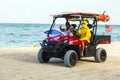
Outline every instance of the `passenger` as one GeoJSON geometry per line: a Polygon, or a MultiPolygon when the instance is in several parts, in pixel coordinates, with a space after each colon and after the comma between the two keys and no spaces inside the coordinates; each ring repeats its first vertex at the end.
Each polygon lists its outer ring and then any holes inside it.
{"type": "Polygon", "coordinates": [[[90,42],[91,34],[89,27],[86,25],[88,25],[88,21],[85,19],[81,21],[81,23],[82,27],[78,29],[77,35],[79,36],[82,44],[82,49],[81,56],[84,56],[84,50],[85,44],[89,43],[90,42]]]}
{"type": "Polygon", "coordinates": [[[74,36],[76,33],[76,29],[75,31],[76,25],[77,24],[71,24],[70,31],[69,35],[72,36],[74,36]]]}
{"type": "Polygon", "coordinates": [[[66,22],[66,28],[62,28],[62,25],[59,26],[61,27],[59,27],[62,32],[64,32],[65,35],[69,35],[70,30],[70,26],[71,26],[69,22],[66,22]]]}

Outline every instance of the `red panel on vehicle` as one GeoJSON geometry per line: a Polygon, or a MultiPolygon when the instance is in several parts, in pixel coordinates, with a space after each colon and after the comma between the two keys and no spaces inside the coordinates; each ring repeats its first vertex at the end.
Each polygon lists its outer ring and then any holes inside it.
{"type": "Polygon", "coordinates": [[[107,44],[111,43],[111,40],[109,39],[105,39],[107,40],[102,40],[101,39],[100,44],[107,44]]]}

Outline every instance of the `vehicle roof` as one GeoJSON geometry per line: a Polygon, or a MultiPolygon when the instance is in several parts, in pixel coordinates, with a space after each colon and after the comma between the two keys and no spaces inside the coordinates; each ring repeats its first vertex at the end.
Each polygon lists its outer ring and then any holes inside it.
{"type": "Polygon", "coordinates": [[[52,16],[55,17],[64,17],[74,15],[80,15],[93,16],[97,16],[101,14],[92,13],[84,12],[71,12],[69,13],[63,13],[55,15],[52,16]]]}
{"type": "Polygon", "coordinates": [[[103,19],[104,18],[108,20],[103,22],[105,22],[109,21],[110,17],[107,15],[103,13],[103,14],[94,13],[86,12],[71,12],[67,13],[63,13],[54,15],[51,15],[55,18],[79,18],[83,16],[90,17],[94,17],[101,18],[97,20],[102,21],[103,19]],[[101,19],[102,17],[102,20],[101,19]]]}

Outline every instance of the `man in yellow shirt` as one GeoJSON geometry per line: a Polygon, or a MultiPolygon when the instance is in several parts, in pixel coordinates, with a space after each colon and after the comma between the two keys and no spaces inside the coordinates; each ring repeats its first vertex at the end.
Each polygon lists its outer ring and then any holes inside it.
{"type": "Polygon", "coordinates": [[[82,27],[78,29],[77,35],[79,36],[82,44],[82,49],[81,56],[85,55],[84,54],[84,50],[85,44],[89,43],[90,42],[91,34],[89,27],[86,25],[88,25],[88,21],[85,19],[84,18],[81,22],[82,27]]]}

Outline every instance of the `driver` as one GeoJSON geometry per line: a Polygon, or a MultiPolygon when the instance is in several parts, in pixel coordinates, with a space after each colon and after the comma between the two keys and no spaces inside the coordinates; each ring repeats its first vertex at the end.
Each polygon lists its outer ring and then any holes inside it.
{"type": "Polygon", "coordinates": [[[86,25],[88,25],[88,21],[85,19],[84,18],[81,22],[82,27],[78,29],[77,34],[78,37],[79,35],[82,45],[82,49],[81,56],[84,56],[84,50],[85,44],[89,43],[90,42],[91,34],[89,27],[86,25]]]}
{"type": "Polygon", "coordinates": [[[61,27],[59,27],[62,32],[64,32],[65,35],[69,35],[70,31],[70,28],[71,26],[69,22],[66,22],[65,26],[66,24],[66,28],[62,28],[62,25],[59,26],[61,27]]]}

